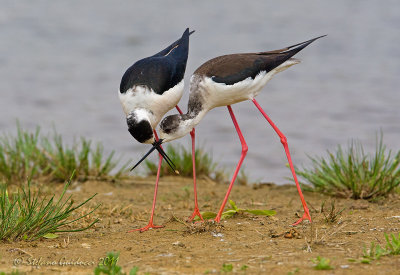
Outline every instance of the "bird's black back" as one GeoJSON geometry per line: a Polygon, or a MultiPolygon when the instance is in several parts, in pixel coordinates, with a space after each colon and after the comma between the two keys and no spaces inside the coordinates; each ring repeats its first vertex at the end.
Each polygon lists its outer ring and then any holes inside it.
{"type": "Polygon", "coordinates": [[[320,37],[319,37],[291,46],[278,50],[266,52],[253,53],[235,54],[221,56],[210,60],[205,63],[196,70],[194,74],[205,75],[212,78],[214,82],[221,83],[228,85],[232,85],[248,78],[254,79],[260,72],[268,72],[274,69],[280,65],[320,37]]]}
{"type": "Polygon", "coordinates": [[[189,48],[189,35],[194,32],[189,32],[189,29],[186,29],[181,38],[176,41],[166,48],[155,55],[142,59],[133,64],[125,73],[122,78],[120,86],[120,92],[124,93],[129,89],[137,85],[142,85],[151,89],[158,94],[162,94],[182,81],[185,72],[189,48]]]}

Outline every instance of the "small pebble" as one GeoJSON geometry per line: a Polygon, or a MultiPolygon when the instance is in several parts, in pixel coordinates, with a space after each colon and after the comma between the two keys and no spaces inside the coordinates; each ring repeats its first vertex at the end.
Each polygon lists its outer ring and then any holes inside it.
{"type": "Polygon", "coordinates": [[[180,241],[175,241],[177,242],[172,243],[172,245],[181,247],[185,247],[185,244],[180,241]]]}

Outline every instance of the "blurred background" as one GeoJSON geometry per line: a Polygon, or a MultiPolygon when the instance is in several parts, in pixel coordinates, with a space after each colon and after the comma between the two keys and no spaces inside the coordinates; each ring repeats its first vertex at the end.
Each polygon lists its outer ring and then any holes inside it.
{"type": "MultiPolygon", "coordinates": [[[[180,37],[186,27],[197,30],[190,38],[190,49],[185,81],[185,93],[179,105],[185,112],[187,107],[189,78],[196,68],[209,59],[224,54],[278,49],[324,34],[328,36],[312,44],[296,56],[304,62],[276,76],[266,86],[257,98],[262,107],[287,137],[295,166],[307,167],[311,164],[307,156],[326,155],[326,150],[335,150],[338,144],[346,146],[351,139],[360,139],[366,151],[374,151],[376,136],[381,129],[384,134],[384,141],[390,149],[400,150],[400,4],[397,0],[377,1],[372,0],[300,1],[174,1],[170,0],[146,1],[6,1],[0,0],[0,134],[15,134],[17,119],[24,129],[33,130],[39,125],[43,134],[52,132],[53,125],[68,143],[82,136],[103,143],[107,152],[114,150],[119,157],[137,161],[150,147],[140,144],[130,136],[118,97],[119,82],[126,69],[139,59],[154,54],[180,37]]],[[[244,162],[245,170],[253,180],[273,182],[280,184],[291,182],[285,153],[277,135],[250,101],[232,106],[250,150],[244,162]]],[[[196,129],[198,145],[213,154],[214,160],[233,172],[241,152],[241,146],[226,107],[211,110],[196,129]]],[[[190,135],[172,143],[180,143],[190,149],[190,135]]]]}

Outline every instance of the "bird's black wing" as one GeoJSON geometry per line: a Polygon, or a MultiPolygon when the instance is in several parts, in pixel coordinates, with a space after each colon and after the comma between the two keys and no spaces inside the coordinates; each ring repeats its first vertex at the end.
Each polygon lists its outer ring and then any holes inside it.
{"type": "Polygon", "coordinates": [[[250,77],[254,79],[260,72],[268,72],[274,69],[286,61],[314,41],[321,37],[319,37],[282,49],[273,51],[256,53],[236,54],[222,56],[209,60],[196,70],[195,74],[202,74],[211,77],[216,82],[231,85],[244,80],[250,77]]]}
{"type": "Polygon", "coordinates": [[[125,73],[122,78],[120,86],[120,92],[123,93],[129,89],[136,85],[142,85],[152,89],[156,94],[161,94],[173,87],[183,80],[188,56],[189,44],[189,37],[192,32],[186,29],[181,38],[163,50],[156,54],[138,61],[129,68],[125,73]]]}
{"type": "Polygon", "coordinates": [[[161,94],[177,84],[172,81],[173,76],[176,74],[176,67],[174,63],[175,62],[171,62],[170,58],[160,57],[151,57],[140,60],[133,65],[127,70],[122,78],[120,86],[120,92],[123,93],[129,89],[135,86],[144,86],[148,88],[153,90],[156,94],[161,94]]]}

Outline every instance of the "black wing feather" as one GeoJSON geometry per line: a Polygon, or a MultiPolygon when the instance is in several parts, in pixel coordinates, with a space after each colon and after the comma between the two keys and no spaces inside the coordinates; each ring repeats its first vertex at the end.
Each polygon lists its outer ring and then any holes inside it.
{"type": "Polygon", "coordinates": [[[151,89],[158,94],[162,94],[179,83],[184,77],[188,55],[189,45],[189,37],[194,31],[190,32],[186,29],[181,38],[173,43],[165,49],[154,55],[140,60],[135,63],[126,71],[121,80],[120,87],[120,92],[124,93],[129,89],[135,86],[142,85],[151,89]]]}
{"type": "Polygon", "coordinates": [[[223,56],[220,61],[216,60],[215,65],[215,69],[208,70],[208,76],[212,77],[213,81],[226,84],[231,85],[244,80],[250,77],[253,79],[261,72],[269,72],[285,62],[314,41],[322,37],[322,36],[279,50],[249,54],[243,54],[223,56]]]}

